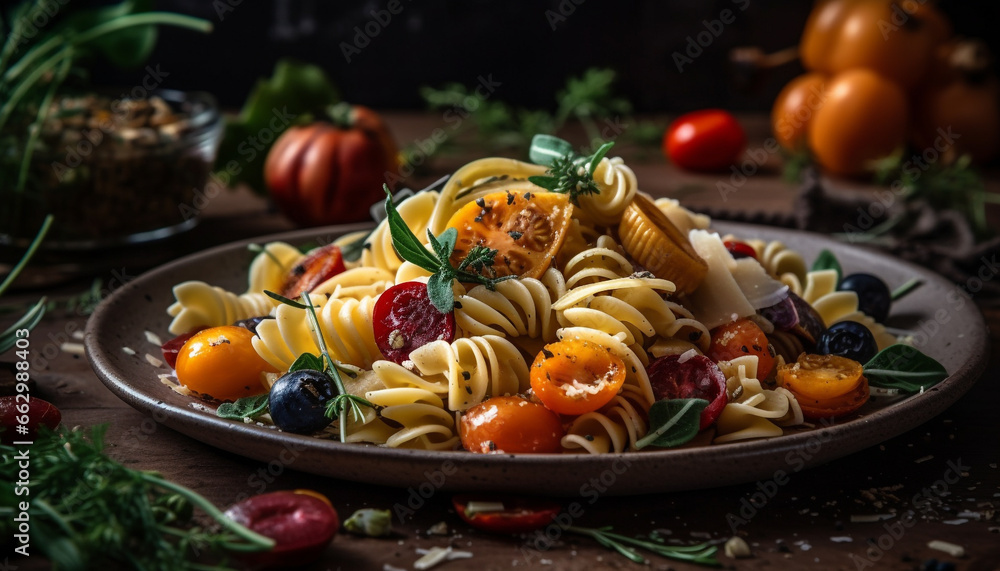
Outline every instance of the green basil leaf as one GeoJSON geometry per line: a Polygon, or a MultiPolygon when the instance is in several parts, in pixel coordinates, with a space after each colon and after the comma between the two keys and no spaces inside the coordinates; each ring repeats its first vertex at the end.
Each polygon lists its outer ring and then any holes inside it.
{"type": "Polygon", "coordinates": [[[223,403],[218,406],[216,413],[218,417],[234,420],[242,420],[245,418],[254,418],[262,415],[268,413],[268,393],[247,397],[243,397],[232,403],[223,403]]]}
{"type": "Polygon", "coordinates": [[[532,139],[531,145],[529,151],[529,157],[532,163],[547,166],[551,166],[556,159],[566,156],[574,156],[574,150],[572,144],[567,141],[551,135],[541,134],[536,134],[532,139]]]}
{"type": "Polygon", "coordinates": [[[834,270],[837,272],[838,283],[843,275],[842,267],[836,257],[829,249],[823,249],[814,262],[811,271],[834,270]]]}
{"type": "Polygon", "coordinates": [[[881,351],[864,366],[864,373],[870,385],[886,388],[894,388],[907,393],[915,393],[920,391],[921,387],[927,388],[947,378],[949,372],[938,362],[910,345],[894,344],[881,351]]]}
{"type": "Polygon", "coordinates": [[[398,212],[394,204],[387,185],[382,185],[388,197],[385,203],[387,218],[393,245],[400,257],[432,273],[438,272],[442,266],[442,261],[435,258],[420,242],[398,212]]]}
{"type": "Polygon", "coordinates": [[[322,358],[319,356],[308,353],[303,353],[292,363],[287,372],[292,372],[300,370],[305,370],[324,371],[324,364],[322,358]]]}
{"type": "Polygon", "coordinates": [[[654,403],[651,407],[649,413],[650,432],[636,443],[636,448],[640,449],[649,445],[660,447],[675,447],[690,441],[699,433],[701,413],[709,404],[707,400],[701,399],[664,399],[654,403]]]}
{"type": "Polygon", "coordinates": [[[447,314],[452,312],[454,308],[454,292],[452,287],[453,277],[444,272],[440,272],[432,275],[428,280],[427,287],[429,298],[433,305],[442,313],[447,314]]]}
{"type": "Polygon", "coordinates": [[[558,188],[558,179],[551,176],[536,175],[528,177],[529,182],[547,190],[554,191],[558,188]]]}
{"type": "Polygon", "coordinates": [[[589,160],[590,164],[589,173],[592,176],[597,166],[609,151],[615,144],[613,141],[604,143],[594,154],[589,160]]]}

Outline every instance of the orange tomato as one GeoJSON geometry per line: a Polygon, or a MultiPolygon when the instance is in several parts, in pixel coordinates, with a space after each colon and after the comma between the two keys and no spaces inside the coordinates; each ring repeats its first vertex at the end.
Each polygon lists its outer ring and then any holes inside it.
{"type": "Polygon", "coordinates": [[[539,403],[532,402],[518,396],[496,396],[472,407],[462,415],[459,425],[459,435],[464,448],[474,453],[555,453],[561,451],[561,441],[564,431],[559,416],[539,403]]]}
{"type": "Polygon", "coordinates": [[[827,83],[826,100],[813,116],[808,132],[809,146],[820,165],[828,172],[841,175],[859,175],[870,169],[872,161],[888,156],[905,142],[907,131],[908,103],[905,93],[897,84],[868,69],[854,69],[837,74],[827,83]]]}
{"type": "Polygon", "coordinates": [[[772,109],[771,118],[772,131],[778,143],[783,147],[792,151],[804,149],[807,145],[808,130],[814,115],[822,106],[825,99],[825,90],[827,78],[824,74],[813,72],[799,76],[786,85],[779,94],[772,109]]]}
{"type": "Polygon", "coordinates": [[[862,377],[860,381],[854,389],[846,394],[828,399],[811,399],[796,395],[797,400],[803,413],[804,418],[808,420],[817,420],[825,418],[834,418],[844,416],[857,410],[870,398],[869,387],[866,377],[862,377]]]}
{"type": "Polygon", "coordinates": [[[811,13],[805,28],[800,46],[800,56],[805,67],[810,70],[831,74],[859,68],[870,69],[904,87],[911,87],[919,82],[927,70],[935,49],[951,34],[950,25],[942,14],[934,7],[922,2],[901,3],[893,0],[829,0],[819,4],[811,13]]]}
{"type": "Polygon", "coordinates": [[[764,380],[769,376],[775,365],[774,353],[763,330],[755,323],[748,319],[742,319],[717,327],[711,331],[711,342],[706,356],[716,362],[731,360],[741,356],[755,355],[758,359],[757,379],[764,380]]]}
{"type": "Polygon", "coordinates": [[[232,326],[220,326],[202,330],[188,340],[177,355],[176,375],[181,385],[206,397],[222,401],[234,401],[239,398],[265,393],[269,390],[262,378],[262,372],[279,373],[257,354],[251,343],[254,333],[242,327],[232,326]]]}
{"type": "Polygon", "coordinates": [[[492,268],[497,276],[512,275],[537,278],[547,269],[553,256],[559,249],[566,236],[570,224],[573,207],[567,195],[548,192],[530,193],[499,192],[489,194],[465,205],[452,216],[447,225],[458,230],[456,245],[451,261],[457,266],[474,246],[484,246],[498,251],[492,268]]]}
{"type": "Polygon", "coordinates": [[[535,396],[549,409],[561,414],[578,415],[596,410],[609,402],[620,390],[624,382],[626,371],[624,362],[608,348],[581,339],[566,339],[546,345],[533,362],[530,371],[530,382],[535,396]]]}
{"type": "Polygon", "coordinates": [[[780,384],[798,396],[800,395],[809,399],[827,400],[842,396],[855,390],[862,378],[863,369],[861,364],[848,358],[832,355],[803,354],[796,362],[779,367],[777,377],[780,384]]]}

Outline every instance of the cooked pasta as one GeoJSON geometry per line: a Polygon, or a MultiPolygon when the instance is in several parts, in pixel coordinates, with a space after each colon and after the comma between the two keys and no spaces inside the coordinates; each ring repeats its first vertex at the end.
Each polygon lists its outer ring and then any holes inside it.
{"type": "Polygon", "coordinates": [[[273,301],[264,290],[280,291],[304,255],[291,245],[272,241],[250,266],[248,290],[240,295],[202,282],[184,282],[174,288],[176,301],[168,310],[173,334],[266,314],[251,342],[259,357],[282,372],[305,353],[319,355],[324,345],[331,358],[349,371],[345,390],[370,402],[361,416],[335,420],[324,430],[339,433],[343,440],[397,448],[452,450],[464,445],[478,453],[500,449],[493,440],[467,443],[474,414],[495,414],[500,401],[541,411],[550,447],[531,451],[601,454],[634,451],[647,433],[662,434],[669,426],[650,426],[650,408],[657,399],[714,392],[716,406],[707,410],[699,442],[723,443],[774,437],[817,416],[811,401],[803,413],[786,365],[810,349],[814,340],[802,330],[783,331],[762,315],[793,292],[810,304],[828,326],[849,319],[871,329],[881,350],[896,340],[884,327],[859,311],[855,293],[837,291],[836,272],[808,272],[804,257],[781,241],[746,240],[757,256],[734,258],[708,217],[686,209],[675,199],[659,198],[651,209],[648,195],[639,192],[635,173],[619,158],[603,158],[586,180],[588,164],[559,161],[551,168],[504,158],[487,158],[464,165],[437,191],[420,192],[400,202],[396,209],[413,236],[402,236],[384,220],[372,231],[347,234],[334,243],[343,247],[363,241],[360,257],[308,293],[318,329],[303,305],[273,301]],[[534,196],[547,192],[528,178],[551,173],[544,185],[563,184],[570,197],[534,196]]]}
{"type": "Polygon", "coordinates": [[[236,321],[269,314],[277,302],[263,294],[265,290],[280,291],[290,268],[303,256],[299,250],[285,243],[273,242],[264,246],[263,251],[254,258],[249,270],[249,287],[244,294],[237,294],[201,281],[189,281],[178,284],[172,289],[176,300],[168,309],[168,313],[173,319],[168,329],[170,333],[177,335],[202,327],[211,327],[230,324],[236,321]]]}

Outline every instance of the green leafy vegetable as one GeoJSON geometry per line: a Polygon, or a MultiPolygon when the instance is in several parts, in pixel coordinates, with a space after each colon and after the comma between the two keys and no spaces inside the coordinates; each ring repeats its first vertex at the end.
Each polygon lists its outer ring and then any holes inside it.
{"type": "MultiPolygon", "coordinates": [[[[46,299],[43,297],[28,309],[24,315],[0,333],[0,354],[4,353],[15,345],[18,338],[17,331],[21,329],[33,329],[40,321],[46,311],[46,299]]],[[[44,239],[52,223],[53,217],[47,216],[37,234],[20,260],[0,284],[0,297],[8,289],[28,263],[44,239]]]]}
{"type": "Polygon", "coordinates": [[[939,362],[911,346],[902,344],[894,344],[881,351],[864,366],[864,373],[871,385],[886,388],[894,388],[906,393],[915,393],[934,385],[948,377],[948,372],[939,362]]]}
{"type": "Polygon", "coordinates": [[[321,357],[308,353],[303,353],[295,360],[289,368],[287,372],[294,372],[300,370],[308,370],[323,371],[324,367],[324,363],[321,357]]]}
{"type": "Polygon", "coordinates": [[[242,420],[246,418],[255,418],[268,413],[268,393],[258,395],[240,398],[234,402],[228,402],[220,404],[216,411],[217,416],[221,418],[233,420],[242,420]]]}
{"type": "Polygon", "coordinates": [[[410,229],[397,210],[388,187],[384,186],[387,197],[385,205],[390,233],[394,247],[401,258],[414,264],[431,273],[427,286],[429,299],[438,311],[445,314],[453,311],[455,302],[452,284],[456,279],[462,282],[483,284],[490,290],[495,289],[497,283],[517,277],[512,275],[496,277],[492,267],[498,250],[477,246],[472,248],[456,269],[450,261],[457,239],[457,229],[449,228],[436,237],[428,230],[428,241],[434,252],[428,251],[410,229]]]}
{"type": "Polygon", "coordinates": [[[228,119],[216,159],[217,174],[232,187],[243,182],[259,193],[267,192],[263,177],[263,168],[265,159],[274,139],[295,122],[310,118],[340,100],[336,90],[322,69],[314,65],[299,63],[285,58],[277,62],[271,79],[260,79],[248,97],[238,117],[228,119]],[[270,133],[270,143],[264,143],[262,136],[265,132],[270,133]]]}
{"type": "Polygon", "coordinates": [[[843,275],[842,268],[838,260],[833,252],[827,249],[823,249],[819,254],[813,264],[811,269],[812,271],[835,270],[837,275],[837,280],[839,281],[843,275]]]}
{"type": "Polygon", "coordinates": [[[593,528],[586,528],[571,526],[564,531],[590,537],[594,539],[603,546],[617,552],[634,562],[648,565],[648,561],[634,548],[641,548],[663,557],[709,566],[721,566],[716,557],[718,547],[704,543],[688,546],[666,545],[662,539],[654,540],[644,540],[613,533],[611,527],[593,528]]]}
{"type": "Polygon", "coordinates": [[[55,568],[66,570],[121,568],[156,570],[211,569],[225,568],[229,552],[257,552],[271,549],[275,542],[232,521],[204,497],[189,489],[164,479],[156,473],[133,470],[104,455],[103,437],[108,425],[100,425],[87,432],[79,430],[43,431],[30,448],[31,470],[31,494],[16,496],[19,467],[18,448],[0,445],[0,532],[10,538],[16,533],[13,519],[20,502],[28,502],[31,527],[32,551],[49,559],[55,568]],[[211,520],[214,529],[204,528],[192,521],[193,508],[198,508],[211,520]]]}
{"type": "Polygon", "coordinates": [[[674,447],[688,442],[696,436],[699,430],[701,412],[709,405],[708,401],[703,399],[664,399],[654,403],[650,408],[649,415],[650,430],[648,434],[636,442],[636,448],[641,449],[650,445],[660,447],[674,447]]]}

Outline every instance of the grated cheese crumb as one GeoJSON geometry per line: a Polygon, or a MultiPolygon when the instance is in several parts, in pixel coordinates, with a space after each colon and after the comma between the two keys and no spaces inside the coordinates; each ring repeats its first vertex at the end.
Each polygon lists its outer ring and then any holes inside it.
{"type": "Polygon", "coordinates": [[[965,554],[964,547],[949,542],[938,540],[934,540],[927,544],[928,548],[933,549],[947,553],[952,556],[958,558],[964,557],[965,554]]]}
{"type": "Polygon", "coordinates": [[[164,365],[163,361],[157,358],[152,355],[147,353],[145,356],[146,361],[154,367],[159,368],[164,365]]]}
{"type": "Polygon", "coordinates": [[[154,333],[150,331],[146,330],[144,333],[146,338],[148,342],[157,346],[161,346],[163,344],[160,337],[154,333]]]}
{"type": "Polygon", "coordinates": [[[85,350],[84,345],[77,343],[65,342],[60,345],[60,350],[66,353],[72,354],[81,355],[85,354],[85,350]]]}
{"type": "Polygon", "coordinates": [[[122,348],[123,352],[128,355],[133,356],[137,353],[132,349],[129,347],[125,346],[123,347],[122,348]]]}

